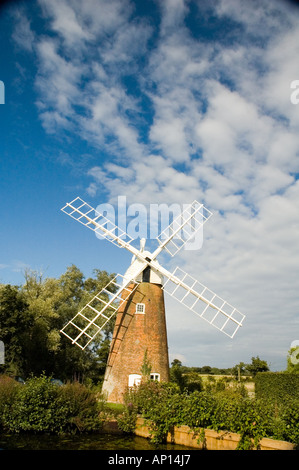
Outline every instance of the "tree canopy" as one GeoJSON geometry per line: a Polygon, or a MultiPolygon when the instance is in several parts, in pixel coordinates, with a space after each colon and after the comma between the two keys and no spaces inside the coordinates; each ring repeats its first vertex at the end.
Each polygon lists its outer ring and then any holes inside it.
{"type": "Polygon", "coordinates": [[[64,335],[60,334],[60,330],[90,299],[93,295],[101,290],[111,280],[114,275],[97,269],[93,272],[94,276],[86,279],[81,271],[75,265],[71,265],[58,279],[52,278],[44,278],[42,274],[35,271],[26,271],[23,286],[0,285],[0,338],[5,346],[5,364],[0,366],[0,371],[12,375],[26,377],[43,373],[56,377],[64,381],[76,379],[89,378],[96,382],[102,378],[105,369],[113,327],[113,320],[109,325],[96,339],[93,347],[83,351],[72,344],[64,335]]]}

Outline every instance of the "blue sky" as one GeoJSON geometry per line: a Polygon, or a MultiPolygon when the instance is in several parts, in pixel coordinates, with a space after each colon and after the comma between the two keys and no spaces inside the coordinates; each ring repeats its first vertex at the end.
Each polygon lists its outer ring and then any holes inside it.
{"type": "Polygon", "coordinates": [[[0,183],[1,208],[0,283],[22,284],[24,268],[44,271],[45,276],[59,276],[74,262],[88,277],[94,268],[123,273],[130,262],[130,255],[97,237],[59,211],[65,203],[79,196],[94,206],[107,202],[116,204],[118,196],[126,196],[128,204],[175,203],[203,202],[214,214],[205,226],[203,247],[198,252],[185,250],[167,264],[168,268],[179,266],[237,307],[246,315],[244,326],[232,341],[168,299],[167,312],[170,358],[179,357],[185,365],[209,365],[229,367],[257,355],[268,361],[272,370],[284,369],[291,342],[298,339],[299,193],[299,106],[291,102],[291,82],[299,79],[299,10],[295,3],[286,1],[198,0],[58,0],[11,1],[0,10],[1,51],[0,56],[0,78],[5,86],[5,104],[0,105],[1,132],[0,183]]]}

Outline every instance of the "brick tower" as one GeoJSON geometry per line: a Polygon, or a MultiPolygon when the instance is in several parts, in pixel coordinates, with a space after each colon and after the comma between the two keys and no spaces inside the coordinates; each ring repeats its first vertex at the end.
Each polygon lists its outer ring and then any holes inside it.
{"type": "Polygon", "coordinates": [[[158,273],[146,267],[141,276],[140,283],[128,299],[121,306],[117,314],[102,390],[108,402],[122,403],[124,394],[129,387],[139,384],[144,374],[144,364],[148,365],[150,369],[150,379],[169,382],[169,365],[167,335],[165,314],[164,295],[161,287],[162,281],[158,273]]]}

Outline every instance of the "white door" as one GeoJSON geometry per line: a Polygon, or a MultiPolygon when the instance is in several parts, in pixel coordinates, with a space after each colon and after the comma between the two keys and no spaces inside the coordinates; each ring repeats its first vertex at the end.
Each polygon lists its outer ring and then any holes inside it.
{"type": "Polygon", "coordinates": [[[141,375],[139,374],[130,374],[129,377],[129,387],[138,386],[140,384],[141,380],[141,375]]]}

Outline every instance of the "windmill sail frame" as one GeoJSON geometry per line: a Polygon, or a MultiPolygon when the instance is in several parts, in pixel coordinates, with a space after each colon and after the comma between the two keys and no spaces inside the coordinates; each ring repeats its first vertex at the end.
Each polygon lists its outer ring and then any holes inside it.
{"type": "Polygon", "coordinates": [[[167,279],[161,288],[166,292],[207,322],[228,336],[233,338],[236,333],[241,326],[245,317],[242,313],[203,284],[178,267],[174,271],[167,279]],[[200,301],[204,302],[204,306],[200,301]]]}
{"type": "Polygon", "coordinates": [[[133,279],[129,279],[125,280],[124,276],[117,274],[110,282],[83,307],[60,331],[74,343],[82,349],[86,348],[104,328],[117,312],[119,308],[130,296],[135,290],[139,283],[133,279]],[[116,292],[110,291],[116,289],[116,292]]]}
{"type": "Polygon", "coordinates": [[[154,270],[167,279],[163,284],[162,289],[203,319],[226,335],[232,338],[241,326],[245,316],[235,308],[208,288],[178,267],[171,273],[156,261],[157,256],[164,250],[173,256],[189,241],[193,238],[207,220],[211,217],[212,213],[201,204],[194,200],[157,238],[159,245],[156,250],[152,253],[136,248],[132,245],[133,238],[98,211],[78,197],[60,209],[65,213],[88,228],[94,231],[99,238],[104,238],[116,245],[126,249],[132,253],[136,260],[132,265],[128,276],[117,275],[96,295],[60,331],[83,350],[87,347],[103,329],[114,316],[121,304],[126,301],[138,285],[137,277],[148,267],[154,270]],[[198,305],[202,305],[199,301],[203,301],[204,307],[201,312],[198,305]],[[105,300],[108,295],[109,301],[105,300]]]}

